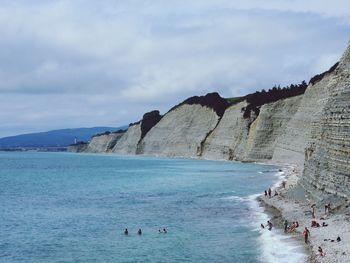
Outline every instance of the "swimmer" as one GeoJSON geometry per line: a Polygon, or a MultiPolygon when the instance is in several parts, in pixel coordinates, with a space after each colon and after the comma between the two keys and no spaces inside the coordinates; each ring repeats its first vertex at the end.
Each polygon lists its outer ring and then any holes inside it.
{"type": "Polygon", "coordinates": [[[127,227],[124,231],[124,235],[128,235],[128,230],[127,227]]]}
{"type": "Polygon", "coordinates": [[[271,231],[273,226],[273,224],[269,221],[267,221],[268,230],[271,231]]]}
{"type": "Polygon", "coordinates": [[[142,230],[140,228],[137,233],[139,234],[137,235],[142,235],[142,230]]]}

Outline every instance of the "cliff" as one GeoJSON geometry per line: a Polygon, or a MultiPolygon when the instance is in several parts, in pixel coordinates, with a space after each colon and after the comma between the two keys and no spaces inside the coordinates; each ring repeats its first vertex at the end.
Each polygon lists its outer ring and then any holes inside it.
{"type": "Polygon", "coordinates": [[[244,158],[246,160],[263,160],[272,159],[276,149],[278,141],[283,141],[282,137],[288,132],[287,127],[291,119],[299,108],[299,106],[303,97],[301,95],[296,97],[287,99],[263,105],[260,109],[260,113],[254,122],[251,124],[244,158]]]}
{"type": "Polygon", "coordinates": [[[227,108],[222,118],[219,123],[215,129],[208,137],[203,144],[201,156],[207,159],[222,159],[229,160],[238,159],[236,160],[242,159],[245,153],[245,149],[249,131],[249,127],[252,122],[256,117],[255,115],[249,118],[244,118],[243,115],[242,108],[246,107],[247,103],[245,101],[231,106],[227,108]]]}
{"type": "Polygon", "coordinates": [[[275,87],[272,93],[262,91],[234,100],[236,104],[229,104],[228,100],[222,98],[216,93],[192,97],[175,106],[163,116],[156,111],[145,114],[140,122],[130,125],[127,131],[116,139],[109,137],[93,138],[85,151],[92,152],[111,152],[123,154],[137,154],[194,157],[199,158],[250,161],[260,161],[271,160],[275,163],[292,163],[298,165],[300,170],[305,169],[300,185],[309,190],[314,188],[344,196],[350,195],[347,185],[349,178],[350,130],[349,75],[350,51],[348,47],[341,60],[327,71],[317,75],[311,79],[308,86],[305,82],[297,85],[298,89],[279,89],[275,87]]]}
{"type": "Polygon", "coordinates": [[[69,152],[78,153],[83,152],[87,152],[88,144],[89,143],[85,143],[81,142],[80,143],[72,144],[68,146],[67,151],[69,152]]]}
{"type": "Polygon", "coordinates": [[[130,125],[127,130],[123,135],[117,142],[113,148],[112,148],[111,152],[121,154],[136,154],[138,143],[141,138],[141,133],[142,135],[141,128],[141,122],[138,123],[130,125]]]}
{"type": "Polygon", "coordinates": [[[329,96],[329,82],[331,82],[332,76],[328,75],[314,85],[310,83],[303,96],[296,112],[287,124],[285,131],[286,131],[278,140],[272,159],[276,162],[289,163],[294,163],[303,168],[305,156],[305,149],[312,139],[312,130],[319,124],[326,101],[329,96]]]}
{"type": "Polygon", "coordinates": [[[181,156],[190,157],[197,157],[200,152],[200,146],[202,141],[204,141],[208,133],[214,129],[219,119],[219,117],[213,109],[197,104],[190,105],[184,104],[172,110],[166,114],[158,124],[154,126],[140,143],[140,153],[151,155],[181,156]]]}
{"type": "Polygon", "coordinates": [[[117,132],[119,133],[102,134],[104,135],[94,136],[92,137],[86,149],[84,150],[87,152],[96,153],[111,152],[114,147],[118,141],[122,138],[125,132],[117,132]]]}
{"type": "Polygon", "coordinates": [[[328,90],[328,95],[323,108],[319,123],[314,127],[312,140],[308,144],[308,146],[305,151],[305,167],[304,174],[300,183],[307,189],[317,189],[323,192],[334,194],[344,197],[350,197],[350,190],[349,186],[350,176],[350,45],[349,45],[340,62],[330,75],[326,87],[328,90]]]}

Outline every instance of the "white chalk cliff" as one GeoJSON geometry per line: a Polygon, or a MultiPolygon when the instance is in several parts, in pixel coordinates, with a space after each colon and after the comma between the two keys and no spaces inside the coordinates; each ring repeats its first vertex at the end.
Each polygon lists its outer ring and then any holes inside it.
{"type": "Polygon", "coordinates": [[[243,113],[249,102],[242,101],[233,105],[227,105],[219,95],[208,94],[207,96],[189,99],[147,125],[147,129],[143,129],[142,122],[129,126],[128,130],[114,141],[115,145],[110,148],[112,137],[93,138],[85,151],[90,152],[112,152],[122,154],[139,154],[169,156],[179,156],[214,159],[253,161],[271,160],[277,162],[298,164],[301,168],[305,167],[305,172],[301,183],[305,188],[312,187],[328,192],[350,197],[350,189],[349,185],[350,175],[350,47],[348,47],[339,63],[323,74],[316,76],[311,80],[304,94],[262,105],[257,112],[253,112],[247,117],[243,113]]]}

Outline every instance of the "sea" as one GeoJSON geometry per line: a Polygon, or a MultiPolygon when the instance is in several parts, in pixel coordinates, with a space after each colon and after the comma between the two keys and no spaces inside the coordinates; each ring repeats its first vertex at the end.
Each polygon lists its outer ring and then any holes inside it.
{"type": "MultiPolygon", "coordinates": [[[[289,262],[306,262],[306,254],[301,244],[275,227],[270,231],[260,228],[261,223],[265,224],[270,217],[254,198],[270,186],[277,183],[281,175],[281,167],[260,164],[220,161],[134,156],[123,156],[103,154],[41,153],[35,152],[0,152],[0,263],[48,263],[79,262],[83,263],[96,262],[106,263],[163,262],[289,262]],[[129,235],[123,234],[127,227],[129,235]],[[143,235],[136,234],[140,228],[143,235]]],[[[273,222],[276,226],[282,222],[273,222]]]]}

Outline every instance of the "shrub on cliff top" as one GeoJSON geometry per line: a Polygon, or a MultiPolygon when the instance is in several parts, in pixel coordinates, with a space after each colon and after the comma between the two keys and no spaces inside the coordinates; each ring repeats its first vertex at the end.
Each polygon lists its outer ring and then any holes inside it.
{"type": "Polygon", "coordinates": [[[282,88],[279,86],[275,86],[267,91],[264,90],[255,92],[256,93],[249,94],[244,97],[248,104],[246,107],[242,108],[244,118],[248,118],[251,116],[251,112],[254,111],[255,115],[259,115],[260,111],[260,106],[269,103],[277,101],[283,99],[300,95],[304,93],[307,87],[306,81],[303,81],[299,84],[292,84],[288,86],[282,88]]]}
{"type": "Polygon", "coordinates": [[[181,106],[186,104],[191,105],[198,104],[202,106],[205,106],[212,109],[216,112],[218,116],[222,117],[227,107],[230,105],[228,101],[220,96],[217,92],[212,92],[214,93],[209,93],[204,96],[194,96],[187,99],[186,100],[170,109],[169,112],[181,106]]]}
{"type": "Polygon", "coordinates": [[[315,84],[324,78],[325,75],[331,73],[336,69],[339,64],[339,62],[336,63],[328,70],[320,74],[318,74],[314,76],[310,79],[309,84],[315,85],[313,84],[315,84]]]}
{"type": "Polygon", "coordinates": [[[153,110],[155,111],[148,112],[144,114],[141,123],[141,140],[148,132],[148,131],[160,121],[162,117],[159,112],[158,110],[153,110]]]}

